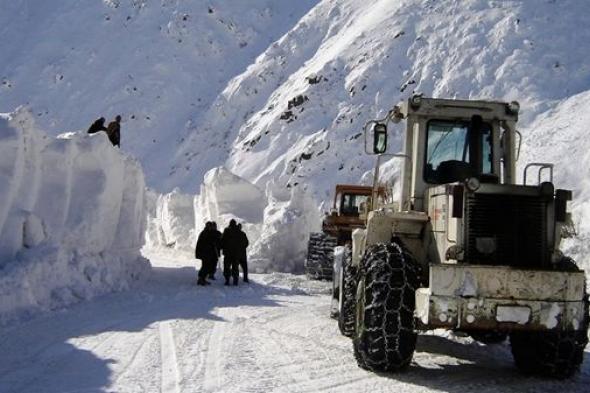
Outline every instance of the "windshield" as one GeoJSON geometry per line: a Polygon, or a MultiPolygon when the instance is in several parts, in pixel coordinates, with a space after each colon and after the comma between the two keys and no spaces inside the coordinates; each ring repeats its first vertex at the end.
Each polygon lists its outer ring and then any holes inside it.
{"type": "Polygon", "coordinates": [[[480,128],[473,131],[473,136],[470,141],[469,121],[429,121],[427,128],[427,147],[424,177],[427,182],[438,184],[464,180],[468,177],[492,173],[492,134],[490,125],[482,122],[480,128]],[[473,152],[469,151],[472,146],[473,152]]]}
{"type": "Polygon", "coordinates": [[[358,216],[359,214],[361,204],[366,203],[369,197],[368,195],[344,194],[341,201],[340,214],[345,215],[358,216]]]}

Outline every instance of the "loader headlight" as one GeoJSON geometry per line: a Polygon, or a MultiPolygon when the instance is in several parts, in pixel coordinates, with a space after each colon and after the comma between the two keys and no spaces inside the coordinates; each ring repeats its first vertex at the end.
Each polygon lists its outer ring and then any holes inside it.
{"type": "Polygon", "coordinates": [[[418,109],[420,106],[422,102],[422,95],[415,95],[411,97],[410,102],[411,105],[413,109],[418,109]]]}
{"type": "Polygon", "coordinates": [[[467,189],[473,192],[477,191],[478,190],[480,186],[480,180],[474,177],[472,177],[467,180],[466,185],[467,189]]]}
{"type": "Polygon", "coordinates": [[[511,103],[506,104],[506,110],[508,114],[510,114],[515,115],[519,113],[520,108],[520,104],[516,101],[509,102],[511,103]]]}
{"type": "Polygon", "coordinates": [[[554,196],[554,187],[552,183],[550,182],[544,182],[540,184],[540,194],[546,197],[551,198],[554,196]]]}

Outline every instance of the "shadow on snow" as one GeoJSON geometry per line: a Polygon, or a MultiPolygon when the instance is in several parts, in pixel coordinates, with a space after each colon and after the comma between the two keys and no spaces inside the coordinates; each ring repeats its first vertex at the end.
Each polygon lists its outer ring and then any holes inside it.
{"type": "Polygon", "coordinates": [[[203,320],[224,321],[212,311],[217,307],[229,308],[242,306],[277,307],[281,305],[269,297],[273,295],[300,295],[305,293],[297,289],[286,289],[270,285],[262,285],[251,281],[249,285],[242,284],[238,287],[224,287],[221,275],[208,287],[196,287],[196,269],[187,267],[179,268],[154,267],[149,278],[132,291],[110,294],[77,304],[68,309],[47,314],[24,323],[10,326],[0,332],[0,391],[5,392],[97,392],[110,388],[112,372],[109,366],[116,362],[111,359],[100,359],[93,352],[101,343],[87,350],[79,348],[68,341],[103,334],[110,332],[140,332],[155,323],[170,320],[203,320]]]}

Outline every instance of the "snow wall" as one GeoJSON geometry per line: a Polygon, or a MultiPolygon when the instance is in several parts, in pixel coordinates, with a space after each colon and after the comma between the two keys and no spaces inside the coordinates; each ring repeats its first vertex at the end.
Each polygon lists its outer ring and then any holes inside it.
{"type": "Polygon", "coordinates": [[[194,250],[195,244],[195,224],[194,217],[193,196],[191,195],[180,193],[177,188],[170,193],[161,195],[151,190],[147,192],[148,210],[148,220],[146,236],[146,247],[152,249],[164,248],[184,252],[188,252],[194,250]]]}
{"type": "Polygon", "coordinates": [[[56,138],[50,137],[35,127],[31,114],[25,109],[19,109],[14,114],[0,115],[0,324],[41,310],[54,309],[104,292],[125,289],[149,269],[149,263],[139,255],[144,242],[145,224],[145,185],[142,169],[138,162],[122,154],[110,144],[104,132],[92,135],[72,133],[56,138]]]}
{"type": "Polygon", "coordinates": [[[193,252],[197,236],[204,227],[206,221],[215,221],[222,232],[232,218],[240,222],[250,241],[248,250],[250,270],[254,272],[268,272],[273,271],[302,273],[309,232],[319,230],[321,223],[321,216],[314,200],[307,194],[298,189],[288,190],[268,182],[265,191],[220,166],[207,171],[199,194],[193,197],[192,209],[187,206],[187,201],[190,196],[176,191],[161,196],[151,192],[149,198],[152,202],[148,230],[146,234],[146,246],[150,248],[171,248],[183,251],[193,252]]]}

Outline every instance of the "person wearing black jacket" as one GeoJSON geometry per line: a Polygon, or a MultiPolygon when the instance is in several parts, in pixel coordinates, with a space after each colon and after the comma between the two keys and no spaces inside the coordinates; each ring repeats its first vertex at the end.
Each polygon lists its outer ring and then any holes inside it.
{"type": "Polygon", "coordinates": [[[239,264],[242,246],[242,236],[235,220],[231,219],[229,225],[222,234],[221,243],[224,256],[224,269],[225,285],[230,285],[230,277],[233,278],[233,285],[238,286],[239,268],[239,264]]]}
{"type": "Polygon", "coordinates": [[[215,260],[215,264],[212,265],[211,268],[208,273],[208,278],[212,280],[215,280],[215,275],[217,268],[217,263],[218,259],[221,255],[221,239],[222,235],[221,232],[217,229],[217,225],[215,221],[211,222],[213,234],[214,242],[216,249],[217,253],[217,257],[215,260]]]}
{"type": "Polygon", "coordinates": [[[120,128],[121,116],[117,115],[114,121],[110,122],[108,126],[106,131],[109,138],[109,139],[113,145],[114,146],[120,147],[120,128]]]}
{"type": "Polygon", "coordinates": [[[201,268],[199,271],[197,285],[208,285],[210,284],[206,279],[216,266],[219,254],[219,244],[211,222],[207,222],[204,229],[199,235],[195,250],[195,256],[197,259],[201,259],[202,263],[201,268]]]}
{"type": "Polygon", "coordinates": [[[104,117],[102,117],[93,122],[92,124],[89,128],[87,132],[88,134],[92,134],[96,133],[100,131],[107,131],[107,129],[104,125],[105,121],[106,121],[104,117]]]}
{"type": "Polygon", "coordinates": [[[240,245],[239,264],[242,268],[243,276],[243,280],[245,283],[249,283],[248,276],[247,253],[247,248],[249,244],[249,241],[246,234],[242,230],[242,225],[238,223],[238,228],[240,235],[240,245]]]}

